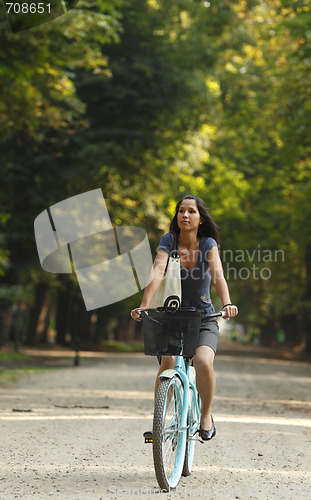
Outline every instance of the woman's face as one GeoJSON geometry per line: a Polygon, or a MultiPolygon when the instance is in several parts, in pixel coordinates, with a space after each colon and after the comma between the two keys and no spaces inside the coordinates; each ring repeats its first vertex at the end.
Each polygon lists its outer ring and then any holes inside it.
{"type": "Polygon", "coordinates": [[[190,231],[191,230],[197,230],[201,221],[202,223],[201,217],[196,204],[196,201],[191,199],[186,199],[181,202],[177,216],[177,223],[180,230],[190,231]]]}

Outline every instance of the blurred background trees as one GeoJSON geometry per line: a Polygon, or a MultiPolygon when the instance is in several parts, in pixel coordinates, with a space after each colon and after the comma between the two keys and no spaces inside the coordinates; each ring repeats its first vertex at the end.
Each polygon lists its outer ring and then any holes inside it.
{"type": "Polygon", "coordinates": [[[98,344],[102,339],[133,340],[141,334],[129,317],[129,310],[140,303],[140,294],[108,307],[86,312],[75,277],[46,273],[41,269],[34,240],[33,222],[37,215],[51,205],[71,196],[100,187],[103,191],[112,221],[118,225],[135,225],[145,228],[154,251],[161,235],[167,231],[176,201],[189,192],[203,198],[221,230],[222,242],[220,250],[233,301],[239,305],[239,321],[248,331],[258,331],[262,343],[269,345],[281,338],[293,346],[305,341],[307,351],[311,352],[311,172],[310,147],[311,71],[310,6],[308,0],[264,2],[242,0],[214,2],[187,0],[168,2],[161,0],[81,0],[75,9],[50,23],[20,33],[10,33],[2,15],[0,70],[1,247],[0,256],[0,344],[7,342],[17,329],[22,333],[22,341],[32,344],[46,342],[51,330],[55,333],[57,343],[66,345],[75,339],[86,346],[98,344]]]}

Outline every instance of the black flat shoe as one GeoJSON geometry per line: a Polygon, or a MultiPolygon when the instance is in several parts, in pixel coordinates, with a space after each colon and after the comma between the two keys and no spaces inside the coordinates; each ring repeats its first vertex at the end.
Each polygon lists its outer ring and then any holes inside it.
{"type": "Polygon", "coordinates": [[[214,423],[213,418],[211,415],[212,425],[211,429],[207,430],[205,430],[200,427],[199,431],[199,435],[202,440],[205,441],[212,439],[216,434],[216,429],[214,423]]]}

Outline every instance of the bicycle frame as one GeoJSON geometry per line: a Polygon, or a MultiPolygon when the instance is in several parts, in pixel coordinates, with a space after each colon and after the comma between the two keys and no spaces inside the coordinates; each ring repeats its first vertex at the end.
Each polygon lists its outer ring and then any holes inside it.
{"type": "MultiPolygon", "coordinates": [[[[193,398],[190,405],[189,403],[190,389],[192,389],[194,395],[198,395],[195,380],[195,370],[188,361],[186,363],[182,353],[182,346],[181,349],[181,354],[175,356],[175,365],[174,369],[169,369],[162,372],[158,377],[161,378],[171,379],[176,375],[181,379],[184,389],[184,395],[182,409],[181,424],[180,433],[185,432],[188,427],[187,423],[188,411],[193,411],[192,406],[194,403],[196,414],[200,416],[200,411],[197,397],[193,398]],[[191,375],[192,372],[194,376],[191,375]]],[[[224,311],[219,311],[221,312],[209,314],[209,318],[224,317],[224,311]]],[[[193,433],[190,431],[187,440],[194,439],[194,434],[199,426],[199,422],[193,433]]]]}
{"type": "MultiPolygon", "coordinates": [[[[157,344],[151,344],[151,349],[147,352],[153,355],[173,356],[172,352],[176,352],[175,357],[175,365],[173,369],[164,370],[159,376],[160,381],[155,402],[152,439],[144,442],[153,442],[153,457],[156,476],[159,485],[165,492],[176,488],[182,475],[187,476],[191,473],[194,455],[195,441],[203,441],[195,436],[199,429],[201,417],[200,412],[200,401],[196,385],[195,369],[190,362],[191,356],[195,355],[195,344],[184,344],[183,323],[178,326],[179,341],[173,340],[157,344]],[[166,345],[173,346],[173,349],[166,348],[166,345]]],[[[222,311],[208,316],[211,317],[224,316],[222,311]]],[[[163,330],[152,330],[162,336],[163,330]]],[[[190,328],[184,332],[194,332],[190,328]]],[[[154,322],[162,328],[161,323],[157,322],[154,322]]],[[[155,319],[152,318],[152,326],[155,319]]]]}
{"type": "MultiPolygon", "coordinates": [[[[193,368],[188,361],[186,363],[184,357],[181,355],[177,355],[175,359],[175,365],[174,369],[169,369],[162,372],[159,376],[159,378],[165,378],[170,379],[177,375],[181,380],[183,384],[184,391],[184,395],[182,409],[180,433],[186,431],[188,427],[187,422],[188,413],[189,409],[189,402],[190,390],[192,388],[193,394],[197,395],[197,391],[195,383],[195,376],[194,378],[195,371],[190,369],[193,368]],[[193,374],[192,376],[191,371],[193,374]]],[[[200,414],[198,402],[197,398],[195,397],[192,402],[192,406],[194,400],[196,414],[199,415],[200,414]]],[[[187,439],[193,439],[193,435],[191,432],[190,435],[191,437],[187,439]]]]}

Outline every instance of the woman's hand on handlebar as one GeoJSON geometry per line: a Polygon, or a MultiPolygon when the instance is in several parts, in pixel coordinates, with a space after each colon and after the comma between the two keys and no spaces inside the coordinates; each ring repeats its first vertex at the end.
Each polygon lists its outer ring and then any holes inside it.
{"type": "Polygon", "coordinates": [[[132,310],[131,310],[130,314],[132,318],[133,319],[138,322],[142,320],[141,315],[141,311],[143,308],[139,307],[141,308],[136,308],[132,310]]]}
{"type": "Polygon", "coordinates": [[[238,314],[238,310],[237,306],[236,306],[232,304],[229,304],[224,307],[223,308],[224,313],[225,311],[224,319],[230,319],[230,318],[235,316],[238,314]]]}

